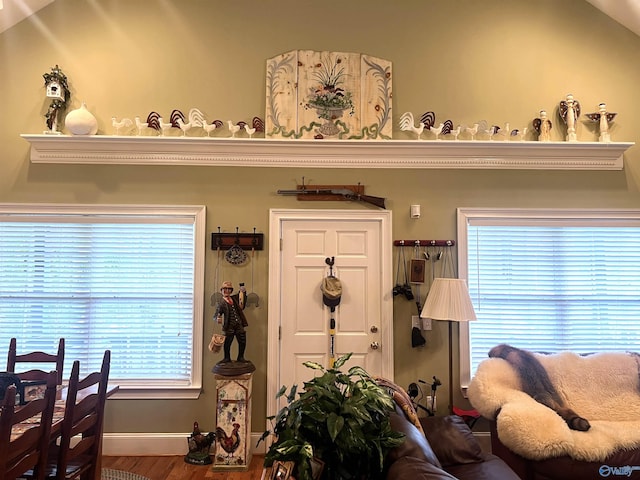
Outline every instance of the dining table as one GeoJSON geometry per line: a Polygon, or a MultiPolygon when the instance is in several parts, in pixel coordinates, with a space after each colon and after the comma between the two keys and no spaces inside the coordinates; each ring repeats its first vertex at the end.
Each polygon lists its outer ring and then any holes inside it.
{"type": "MultiPolygon", "coordinates": [[[[62,385],[57,388],[51,432],[52,441],[56,439],[60,436],[65,412],[65,408],[67,399],[68,387],[62,385]]],[[[39,423],[40,419],[40,415],[36,415],[14,425],[11,432],[11,440],[13,440],[30,428],[39,423]]],[[[90,395],[97,393],[98,384],[78,391],[76,401],[77,402],[90,395]]],[[[118,391],[119,386],[110,384],[107,387],[107,399],[118,391]]]]}

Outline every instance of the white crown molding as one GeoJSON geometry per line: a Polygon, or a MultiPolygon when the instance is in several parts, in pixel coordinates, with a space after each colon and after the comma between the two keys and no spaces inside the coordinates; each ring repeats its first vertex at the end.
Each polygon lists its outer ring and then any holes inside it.
{"type": "Polygon", "coordinates": [[[558,170],[621,170],[623,166],[623,154],[634,142],[548,142],[526,141],[448,141],[390,140],[384,141],[253,139],[248,138],[120,136],[79,136],[36,134],[20,135],[31,144],[30,158],[33,163],[78,164],[176,165],[195,166],[245,166],[268,167],[453,169],[535,169],[558,170]]]}

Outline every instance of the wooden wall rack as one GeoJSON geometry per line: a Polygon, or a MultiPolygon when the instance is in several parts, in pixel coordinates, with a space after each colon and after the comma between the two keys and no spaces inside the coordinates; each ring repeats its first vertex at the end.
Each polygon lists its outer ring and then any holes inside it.
{"type": "Polygon", "coordinates": [[[228,250],[236,245],[243,249],[250,250],[264,250],[264,233],[255,233],[255,228],[253,233],[239,233],[236,227],[236,233],[221,233],[219,227],[218,232],[212,232],[211,237],[211,249],[215,251],[219,248],[222,250],[228,250]]]}
{"type": "Polygon", "coordinates": [[[393,245],[398,246],[410,247],[433,246],[446,247],[455,246],[455,240],[394,240],[393,245]]]}

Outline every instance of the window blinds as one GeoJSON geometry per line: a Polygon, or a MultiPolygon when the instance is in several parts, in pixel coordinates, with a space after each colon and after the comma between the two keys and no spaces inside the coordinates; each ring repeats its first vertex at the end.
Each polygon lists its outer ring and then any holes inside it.
{"type": "Polygon", "coordinates": [[[61,215],[36,218],[25,216],[0,217],[0,343],[8,346],[10,337],[17,337],[19,353],[37,350],[55,352],[59,337],[66,338],[65,371],[70,372],[73,360],[80,360],[82,375],[98,370],[105,349],[112,350],[110,380],[125,384],[190,384],[192,380],[192,354],[193,350],[196,228],[194,217],[151,217],[68,216],[61,215]]]}
{"type": "Polygon", "coordinates": [[[504,343],[535,351],[554,352],[569,350],[581,353],[615,350],[640,351],[640,222],[636,220],[611,220],[604,218],[573,221],[569,219],[472,219],[467,228],[467,281],[479,321],[469,323],[471,375],[493,346],[504,343]]]}

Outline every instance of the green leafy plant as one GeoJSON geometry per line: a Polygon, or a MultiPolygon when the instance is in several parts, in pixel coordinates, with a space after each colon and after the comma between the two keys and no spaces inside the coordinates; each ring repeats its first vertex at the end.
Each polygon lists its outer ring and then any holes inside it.
{"type": "MultiPolygon", "coordinates": [[[[265,466],[271,466],[275,460],[295,462],[294,476],[298,480],[312,480],[310,458],[318,458],[324,462],[323,479],[372,479],[381,478],[387,452],[404,441],[404,434],[391,430],[389,416],[394,407],[393,399],[362,367],[354,366],[345,373],[339,369],[350,359],[351,353],[337,359],[333,367],[328,369],[314,362],[304,362],[304,366],[323,373],[304,383],[303,391],[298,394],[296,385],[292,386],[286,397],[287,404],[274,416],[268,418],[274,429],[265,431],[260,441],[272,435],[276,437],[265,455],[265,466]]],[[[278,398],[283,397],[287,389],[283,386],[277,394],[278,398]]]]}

